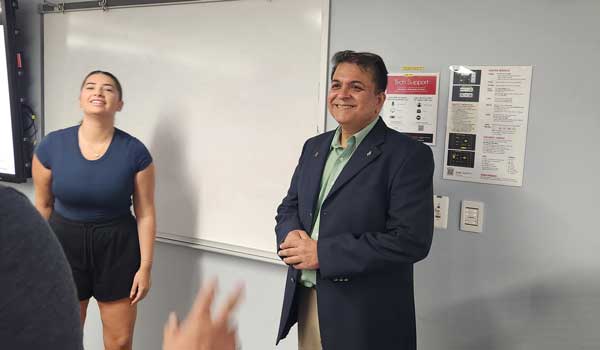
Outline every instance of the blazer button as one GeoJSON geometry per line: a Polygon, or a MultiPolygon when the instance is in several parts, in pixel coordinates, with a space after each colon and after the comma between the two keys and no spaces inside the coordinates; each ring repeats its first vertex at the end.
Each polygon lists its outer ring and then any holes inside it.
{"type": "Polygon", "coordinates": [[[296,281],[294,277],[291,277],[290,280],[292,283],[295,283],[296,281]]]}
{"type": "Polygon", "coordinates": [[[323,211],[322,214],[324,216],[326,216],[328,212],[327,211],[323,211]]]}

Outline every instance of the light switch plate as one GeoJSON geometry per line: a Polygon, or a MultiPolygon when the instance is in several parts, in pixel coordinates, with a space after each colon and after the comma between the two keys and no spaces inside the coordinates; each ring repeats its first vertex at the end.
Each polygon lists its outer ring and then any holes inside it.
{"type": "Polygon", "coordinates": [[[434,209],[434,228],[447,229],[448,214],[449,204],[449,197],[445,196],[441,196],[433,195],[434,209]]]}
{"type": "Polygon", "coordinates": [[[460,230],[464,231],[480,233],[482,232],[483,225],[484,211],[484,203],[482,202],[463,200],[461,206],[460,230]]]}

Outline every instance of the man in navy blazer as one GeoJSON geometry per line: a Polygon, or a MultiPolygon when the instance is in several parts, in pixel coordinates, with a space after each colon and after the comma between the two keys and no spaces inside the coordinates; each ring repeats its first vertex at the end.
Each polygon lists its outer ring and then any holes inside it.
{"type": "Polygon", "coordinates": [[[343,51],[334,54],[331,85],[328,95],[328,109],[339,124],[338,129],[313,137],[305,143],[288,192],[277,210],[276,229],[278,253],[289,266],[277,343],[287,335],[291,327],[298,321],[299,350],[350,350],[383,349],[416,350],[416,334],[413,283],[413,264],[427,256],[431,244],[433,229],[433,200],[432,179],[434,168],[432,153],[429,147],[387,127],[379,115],[384,102],[387,82],[387,70],[381,57],[374,54],[343,51]]]}

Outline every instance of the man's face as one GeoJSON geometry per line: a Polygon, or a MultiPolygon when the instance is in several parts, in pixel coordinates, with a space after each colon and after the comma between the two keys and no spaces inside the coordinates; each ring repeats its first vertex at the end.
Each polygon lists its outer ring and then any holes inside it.
{"type": "Polygon", "coordinates": [[[333,76],[330,89],[328,95],[328,109],[334,118],[340,125],[343,131],[354,133],[363,128],[377,117],[382,107],[385,100],[385,94],[382,92],[377,93],[371,72],[362,70],[358,65],[350,63],[341,63],[337,67],[333,76]]]}

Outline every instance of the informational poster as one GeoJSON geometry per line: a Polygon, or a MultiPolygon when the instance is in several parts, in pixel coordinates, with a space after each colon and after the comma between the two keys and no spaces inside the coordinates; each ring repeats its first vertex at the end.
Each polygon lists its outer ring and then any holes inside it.
{"type": "Polygon", "coordinates": [[[393,73],[388,75],[388,81],[386,93],[386,100],[382,112],[382,118],[388,126],[417,140],[430,145],[435,145],[436,136],[438,101],[439,79],[439,73],[393,73]]]}
{"type": "Polygon", "coordinates": [[[513,186],[522,186],[532,71],[532,66],[451,66],[446,139],[446,147],[443,177],[446,179],[513,186]]]}

